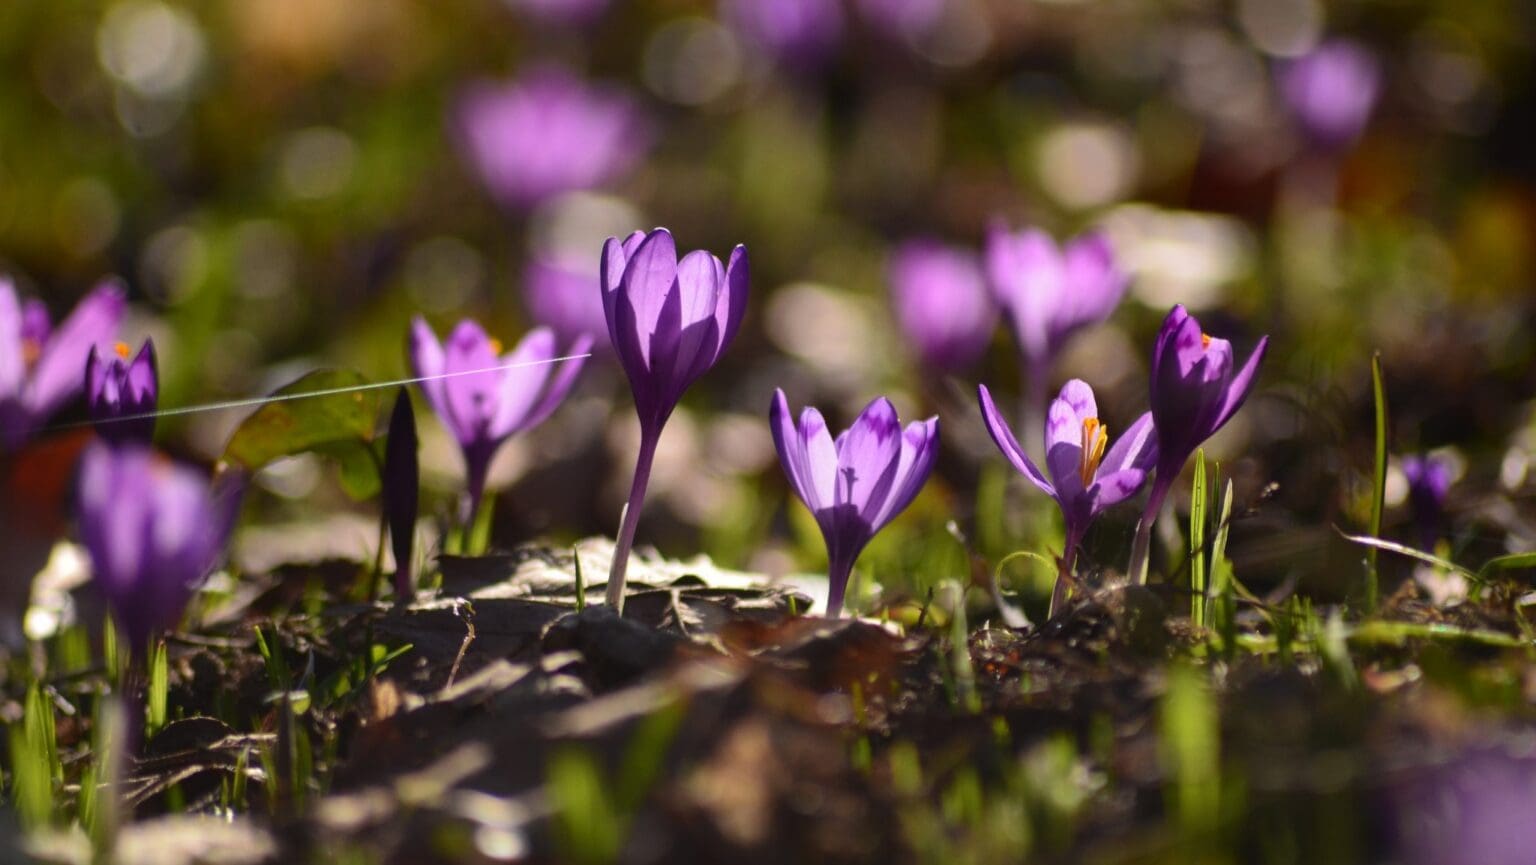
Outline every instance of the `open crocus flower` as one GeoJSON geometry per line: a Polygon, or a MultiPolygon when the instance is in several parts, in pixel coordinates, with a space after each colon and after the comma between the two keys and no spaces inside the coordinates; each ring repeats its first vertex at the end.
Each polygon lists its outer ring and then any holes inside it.
{"type": "Polygon", "coordinates": [[[1267,349],[1268,337],[1262,337],[1242,369],[1236,368],[1231,342],[1204,334],[1198,321],[1179,304],[1170,311],[1160,330],[1152,357],[1150,380],[1151,411],[1158,435],[1159,449],[1156,473],[1132,555],[1132,574],[1138,582],[1145,580],[1151,527],[1161,509],[1163,500],[1189,457],[1236,413],[1247,397],[1267,349]]]}
{"type": "Polygon", "coordinates": [[[804,409],[796,426],[783,390],[776,390],[770,410],[770,424],[780,461],[794,491],[815,516],[827,546],[829,565],[828,615],[839,616],[849,578],[857,558],[874,535],[911,503],[931,473],[938,447],[938,419],[934,417],[902,427],[890,401],[880,397],[869,404],[848,430],[833,440],[822,416],[813,406],[804,409]]]}
{"type": "Polygon", "coordinates": [[[478,510],[492,458],[506,438],[543,422],[568,394],[582,368],[591,339],[579,336],[566,353],[559,352],[554,332],[542,327],[529,332],[516,348],[502,356],[500,343],[490,338],[476,321],[461,320],[442,345],[426,322],[419,317],[413,321],[408,347],[411,365],[429,404],[460,445],[465,461],[468,492],[466,526],[478,510]]]}
{"type": "Polygon", "coordinates": [[[195,589],[220,560],[238,511],[241,487],[236,475],[223,475],[212,484],[198,471],[175,463],[136,443],[113,447],[97,442],[82,457],[78,480],[78,519],[80,538],[92,562],[94,579],[134,657],[145,658],[153,633],[175,627],[195,589]]]}
{"type": "Polygon", "coordinates": [[[890,259],[889,274],[893,303],[898,323],[908,342],[915,347],[923,365],[943,370],[960,371],[975,363],[988,346],[997,323],[997,309],[987,288],[979,261],[973,254],[926,239],[915,239],[902,244],[890,259]]]}
{"type": "Polygon", "coordinates": [[[634,478],[619,534],[607,589],[607,602],[616,609],[622,610],[624,575],[661,430],[687,388],[714,365],[738,332],[746,308],[750,268],[745,246],[737,245],[725,265],[708,251],[693,251],[679,260],[672,234],[662,227],[649,233],[635,232],[623,241],[611,237],[603,247],[600,280],[609,333],[617,356],[631,384],[640,426],[640,446],[634,478]]]}
{"type": "Polygon", "coordinates": [[[625,173],[647,149],[649,135],[634,100],[624,91],[601,85],[591,85],[561,67],[539,67],[518,80],[504,83],[481,82],[470,87],[457,106],[462,148],[488,190],[506,206],[522,210],[560,193],[599,186],[625,173]]]}
{"type": "Polygon", "coordinates": [[[1090,232],[1059,246],[1049,234],[1033,228],[1013,233],[1000,223],[991,229],[985,245],[985,266],[991,287],[1011,326],[1024,361],[1030,411],[1038,412],[1043,404],[1047,377],[1054,359],[1069,337],[1080,329],[1107,319],[1122,299],[1128,277],[1119,269],[1106,235],[1090,232]]]}
{"type": "MultiPolygon", "coordinates": [[[[572,341],[583,335],[596,339],[608,333],[597,264],[588,257],[579,263],[554,254],[531,258],[524,271],[524,298],[529,313],[539,324],[552,328],[562,341],[572,341]]],[[[604,341],[593,344],[593,350],[607,352],[610,346],[604,341]]]]}
{"type": "Polygon", "coordinates": [[[1279,74],[1279,87],[1286,102],[1297,121],[1313,142],[1322,148],[1339,148],[1352,143],[1363,131],[1376,101],[1380,83],[1380,70],[1376,59],[1359,44],[1343,39],[1333,39],[1321,44],[1310,53],[1284,66],[1279,74]]]}
{"type": "Polygon", "coordinates": [[[0,446],[8,449],[20,446],[43,422],[81,392],[83,380],[81,372],[94,345],[112,341],[124,315],[126,300],[124,289],[114,281],[103,282],[90,292],[56,330],[52,328],[46,309],[37,301],[20,302],[11,280],[0,278],[0,446]]]}
{"type": "Polygon", "coordinates": [[[984,384],[977,389],[984,422],[995,443],[1012,465],[1059,504],[1065,523],[1065,543],[1052,602],[1053,611],[1065,600],[1078,548],[1090,524],[1102,511],[1137,494],[1155,463],[1158,450],[1152,415],[1145,412],[1109,447],[1109,429],[1100,422],[1094,394],[1087,383],[1075,379],[1066,383],[1049,409],[1045,430],[1046,466],[1048,473],[1042,473],[1020,445],[984,384]]]}
{"type": "Polygon", "coordinates": [[[124,343],[116,343],[111,358],[104,360],[95,345],[91,347],[85,370],[85,385],[87,408],[99,434],[109,441],[117,443],[132,441],[147,443],[153,438],[158,390],[157,363],[152,341],[146,340],[130,361],[130,348],[124,343]]]}

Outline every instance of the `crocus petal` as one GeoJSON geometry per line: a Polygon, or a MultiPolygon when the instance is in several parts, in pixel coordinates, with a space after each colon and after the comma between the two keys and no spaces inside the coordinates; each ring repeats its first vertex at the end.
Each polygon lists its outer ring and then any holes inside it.
{"type": "Polygon", "coordinates": [[[498,368],[502,364],[485,332],[477,322],[465,318],[457,324],[444,344],[444,393],[447,412],[444,417],[461,445],[482,443],[488,438],[491,421],[495,415],[502,373],[498,368]]]}
{"type": "Polygon", "coordinates": [[[158,383],[156,354],[152,342],[147,339],[127,368],[126,377],[129,392],[134,400],[136,412],[141,411],[152,410],[157,397],[158,383]]]}
{"type": "Polygon", "coordinates": [[[1140,469],[1125,469],[1120,471],[1099,474],[1088,491],[1092,501],[1091,516],[1096,515],[1102,511],[1135,495],[1145,482],[1147,472],[1140,469]]]}
{"type": "Polygon", "coordinates": [[[820,510],[832,507],[836,497],[838,454],[833,438],[823,416],[816,408],[807,406],[801,413],[798,432],[804,447],[810,469],[809,478],[816,497],[817,505],[813,510],[820,510]]]}
{"type": "Polygon", "coordinates": [[[813,513],[822,509],[829,500],[823,498],[817,488],[804,437],[795,427],[785,393],[780,389],[776,389],[770,407],[770,427],[780,462],[795,493],[813,513]]]}
{"type": "Polygon", "coordinates": [[[984,423],[993,440],[1006,458],[1033,483],[1049,496],[1055,498],[1057,494],[1054,486],[1035,465],[1020,444],[999,410],[985,385],[978,385],[978,398],[984,423]]]}
{"type": "MultiPolygon", "coordinates": [[[[657,368],[649,352],[662,318],[665,305],[672,300],[678,290],[677,279],[678,261],[675,242],[670,232],[661,227],[649,233],[626,263],[619,291],[629,299],[633,307],[636,321],[635,325],[639,343],[646,352],[643,356],[647,367],[651,369],[657,368]]],[[[675,321],[681,322],[681,298],[677,298],[676,316],[675,321]]]]}
{"type": "MultiPolygon", "coordinates": [[[[1153,350],[1150,374],[1150,379],[1154,382],[1160,380],[1160,367],[1165,357],[1169,355],[1170,346],[1182,333],[1189,315],[1183,305],[1175,305],[1169,312],[1159,330],[1153,350]]],[[[1198,322],[1194,326],[1198,332],[1198,322]]]]}
{"type": "Polygon", "coordinates": [[[526,419],[523,428],[531,428],[546,420],[564,400],[574,385],[587,360],[579,356],[590,352],[593,342],[592,337],[583,335],[576,339],[565,354],[569,359],[561,361],[545,387],[543,397],[526,419]]]}
{"type": "Polygon", "coordinates": [[[26,389],[25,401],[34,418],[40,420],[48,416],[81,391],[83,384],[82,372],[91,346],[110,341],[118,330],[126,308],[126,292],[117,281],[105,281],[90,292],[51,335],[38,360],[26,389]]]}
{"type": "Polygon", "coordinates": [[[845,433],[835,441],[838,457],[834,501],[836,505],[852,505],[869,524],[884,503],[893,483],[900,456],[902,432],[894,406],[884,398],[877,398],[868,405],[845,433]]]}
{"type": "Polygon", "coordinates": [[[1065,292],[1060,252],[1053,240],[1042,231],[1031,229],[1013,235],[1002,226],[995,226],[989,235],[986,252],[987,269],[999,302],[1009,318],[1022,351],[1033,361],[1043,361],[1050,353],[1050,322],[1065,292]]]}
{"type": "Polygon", "coordinates": [[[526,335],[512,351],[497,360],[502,368],[498,373],[499,381],[494,402],[495,413],[487,429],[488,438],[499,440],[528,427],[531,409],[536,405],[553,371],[554,365],[547,362],[556,356],[556,341],[553,332],[547,328],[537,328],[526,335]]]}
{"type": "MultiPolygon", "coordinates": [[[[1064,387],[1062,396],[1053,401],[1048,410],[1045,441],[1047,467],[1056,490],[1064,495],[1069,491],[1083,488],[1080,473],[1082,454],[1082,419],[1072,399],[1066,398],[1067,392],[1064,387]]],[[[1080,401],[1081,393],[1074,394],[1080,401]]]]}
{"type": "Polygon", "coordinates": [[[1240,409],[1252,388],[1258,369],[1267,351],[1269,339],[1267,335],[1260,339],[1246,363],[1228,383],[1224,401],[1216,422],[1216,427],[1220,428],[1240,409]]]}
{"type": "Polygon", "coordinates": [[[413,319],[408,339],[408,355],[415,377],[423,379],[419,384],[433,412],[446,419],[448,413],[448,403],[445,390],[446,380],[441,377],[445,369],[445,361],[442,346],[428,324],[419,316],[413,319]]]}
{"type": "Polygon", "coordinates": [[[1062,254],[1063,280],[1069,288],[1065,294],[1070,303],[1057,322],[1055,337],[1060,340],[1075,328],[1103,320],[1119,305],[1128,281],[1126,275],[1118,268],[1113,249],[1107,236],[1102,231],[1091,231],[1066,244],[1062,254]]]}
{"type": "Polygon", "coordinates": [[[1112,442],[1099,468],[1099,475],[1111,474],[1133,468],[1149,471],[1155,466],[1157,458],[1157,440],[1156,429],[1151,412],[1145,412],[1112,442]]]}
{"type": "Polygon", "coordinates": [[[671,376],[685,387],[713,366],[719,344],[720,326],[716,313],[725,277],[724,267],[716,257],[704,250],[690,252],[679,263],[677,273],[680,325],[675,353],[671,366],[671,376]]]}
{"type": "Polygon", "coordinates": [[[0,401],[18,396],[25,376],[26,368],[23,339],[23,318],[20,303],[11,280],[7,278],[0,278],[0,401]]]}
{"type": "Polygon", "coordinates": [[[906,509],[916,497],[930,474],[937,455],[938,445],[938,420],[936,416],[923,421],[909,423],[903,434],[898,465],[893,486],[873,522],[873,530],[877,531],[906,509]]]}
{"type": "Polygon", "coordinates": [[[717,319],[720,323],[720,335],[715,360],[731,344],[739,330],[745,315],[749,293],[750,267],[748,252],[744,245],[737,245],[731,252],[726,267],[723,291],[717,306],[717,319]]]}

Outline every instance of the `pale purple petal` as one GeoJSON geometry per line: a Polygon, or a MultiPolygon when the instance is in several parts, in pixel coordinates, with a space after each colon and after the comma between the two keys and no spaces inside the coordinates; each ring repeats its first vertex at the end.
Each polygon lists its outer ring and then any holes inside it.
{"type": "Polygon", "coordinates": [[[0,400],[15,398],[19,394],[25,377],[27,365],[25,353],[21,306],[12,281],[7,278],[0,278],[0,400]]]}
{"type": "MultiPolygon", "coordinates": [[[[670,232],[665,229],[657,229],[649,234],[626,263],[619,293],[630,299],[635,317],[635,326],[644,361],[649,368],[656,369],[651,352],[653,340],[660,326],[664,307],[676,297],[677,311],[667,317],[680,329],[681,315],[681,298],[676,296],[679,289],[677,282],[678,260],[675,243],[670,232]]],[[[677,333],[662,335],[667,343],[675,341],[677,333]]]]}
{"type": "Polygon", "coordinates": [[[1216,427],[1220,428],[1240,409],[1252,388],[1258,369],[1266,355],[1269,339],[1267,335],[1260,339],[1246,363],[1231,379],[1226,391],[1225,399],[1216,421],[1216,427]]]}
{"type": "Polygon", "coordinates": [[[1090,516],[1095,515],[1110,507],[1134,496],[1141,488],[1145,481],[1147,473],[1143,470],[1132,468],[1098,475],[1089,489],[1088,494],[1093,502],[1090,516]]]}
{"type": "Polygon", "coordinates": [[[583,335],[577,338],[564,354],[572,359],[561,361],[546,387],[542,398],[525,420],[522,428],[527,429],[542,423],[565,400],[588,359],[576,356],[590,352],[593,342],[592,337],[583,335]]]}
{"type": "Polygon", "coordinates": [[[1149,471],[1155,466],[1157,457],[1157,440],[1155,424],[1151,413],[1145,412],[1116,438],[1111,430],[1113,440],[1099,468],[1100,474],[1111,473],[1133,468],[1149,471]]]}
{"type": "Polygon", "coordinates": [[[538,402],[554,370],[554,365],[546,362],[557,356],[556,340],[553,332],[547,328],[537,328],[526,335],[513,350],[495,361],[504,368],[497,373],[499,383],[493,401],[494,415],[487,430],[487,438],[494,440],[500,440],[528,427],[532,410],[538,402]]]}
{"type": "Polygon", "coordinates": [[[1054,498],[1058,495],[1053,485],[1035,465],[1020,444],[999,410],[985,385],[978,385],[978,396],[983,419],[989,433],[1006,458],[1033,483],[1048,495],[1054,498]]]}
{"type": "Polygon", "coordinates": [[[928,478],[937,456],[938,444],[938,418],[934,417],[909,424],[903,433],[900,456],[893,486],[884,503],[874,518],[872,529],[877,531],[906,509],[915,498],[928,478]]]}
{"type": "Polygon", "coordinates": [[[894,406],[885,398],[878,398],[870,403],[849,428],[836,442],[838,459],[834,501],[836,505],[851,505],[871,524],[892,487],[901,449],[902,431],[894,406]]]}
{"type": "Polygon", "coordinates": [[[120,283],[110,280],[101,283],[76,305],[74,310],[50,336],[38,359],[26,388],[24,401],[28,410],[36,420],[41,421],[83,390],[83,373],[91,346],[111,343],[119,327],[126,308],[126,292],[120,283]]]}

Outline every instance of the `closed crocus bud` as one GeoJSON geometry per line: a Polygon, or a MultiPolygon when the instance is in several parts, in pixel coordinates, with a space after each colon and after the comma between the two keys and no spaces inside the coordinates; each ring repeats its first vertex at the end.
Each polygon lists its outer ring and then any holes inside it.
{"type": "Polygon", "coordinates": [[[105,359],[95,346],[91,347],[85,370],[85,386],[87,407],[99,435],[110,442],[119,443],[132,441],[148,444],[153,439],[158,392],[157,362],[152,342],[145,340],[137,354],[130,359],[130,349],[125,343],[116,343],[110,356],[105,359]]]}
{"type": "Polygon", "coordinates": [[[385,447],[382,496],[385,519],[388,526],[396,568],[394,581],[397,603],[408,603],[414,595],[413,564],[415,529],[419,505],[419,481],[418,438],[414,411],[408,391],[403,386],[398,392],[391,414],[385,447]]]}
{"type": "Polygon", "coordinates": [[[1343,39],[1333,39],[1321,44],[1310,53],[1284,66],[1279,73],[1279,85],[1286,103],[1299,124],[1313,142],[1323,148],[1340,148],[1351,144],[1363,131],[1376,101],[1380,84],[1380,68],[1374,56],[1359,44],[1343,39]]]}
{"type": "Polygon", "coordinates": [[[513,81],[502,83],[482,82],[471,86],[456,106],[461,148],[490,193],[507,207],[522,210],[560,193],[598,187],[625,174],[647,150],[650,135],[635,102],[626,92],[610,86],[589,84],[561,67],[540,67],[513,81]]]}
{"type": "Polygon", "coordinates": [[[632,487],[618,538],[606,593],[609,605],[621,611],[625,570],[661,430],[687,388],[715,364],[738,331],[746,309],[749,280],[747,250],[738,244],[725,264],[707,251],[693,251],[679,260],[672,234],[662,227],[649,233],[635,232],[626,239],[610,238],[604,245],[601,262],[601,288],[608,328],[615,353],[631,384],[640,427],[640,448],[632,487]]]}
{"type": "Polygon", "coordinates": [[[1144,580],[1151,526],[1162,506],[1163,499],[1185,463],[1198,447],[1229,421],[1248,396],[1267,349],[1268,336],[1261,338],[1244,366],[1237,368],[1231,343],[1204,333],[1198,321],[1181,306],[1173,307],[1160,329],[1152,356],[1150,379],[1150,403],[1159,446],[1156,474],[1133,553],[1132,573],[1139,580],[1144,580]]]}
{"type": "Polygon", "coordinates": [[[1093,520],[1104,510],[1137,494],[1157,460],[1157,444],[1152,415],[1149,411],[1136,420],[1110,446],[1110,430],[1100,421],[1094,393],[1087,383],[1075,379],[1067,382],[1051,405],[1045,428],[1046,473],[1040,470],[1021,447],[984,384],[977,389],[983,419],[992,438],[1009,462],[1059,505],[1065,522],[1065,546],[1059,563],[1060,573],[1052,601],[1053,609],[1059,608],[1071,581],[1077,550],[1093,520]]]}
{"type": "Polygon", "coordinates": [[[51,327],[45,308],[35,302],[21,303],[10,279],[0,279],[0,447],[14,450],[27,440],[45,421],[83,390],[82,372],[93,347],[113,340],[126,309],[126,293],[119,283],[105,280],[86,296],[57,329],[51,327]]]}
{"type": "Polygon", "coordinates": [[[478,510],[492,458],[508,437],[542,423],[566,397],[584,364],[591,338],[579,337],[562,356],[553,332],[543,327],[530,332],[511,352],[501,355],[501,347],[474,320],[461,320],[444,343],[440,343],[425,321],[417,317],[412,324],[408,350],[412,367],[430,406],[461,447],[465,462],[468,491],[466,526],[478,510]]]}
{"type": "Polygon", "coordinates": [[[902,244],[893,255],[889,265],[889,277],[895,314],[903,335],[926,367],[953,372],[962,371],[973,365],[987,348],[997,324],[997,309],[988,290],[978,258],[968,252],[927,239],[916,239],[902,244]]]}
{"type": "Polygon", "coordinates": [[[902,427],[890,401],[880,397],[869,404],[846,432],[833,439],[820,413],[813,406],[804,409],[796,426],[783,390],[776,390],[770,410],[770,425],[781,464],[794,491],[815,516],[827,547],[829,562],[828,616],[839,617],[851,571],[860,554],[873,536],[911,503],[931,473],[938,447],[938,421],[936,417],[902,427]]]}
{"type": "Polygon", "coordinates": [[[844,22],[840,0],[721,0],[721,15],[744,39],[787,66],[803,70],[813,70],[822,66],[835,51],[842,37],[844,22]]]}
{"type": "Polygon", "coordinates": [[[77,501],[80,538],[92,562],[93,578],[133,656],[144,659],[154,633],[176,627],[194,591],[222,557],[238,510],[242,484],[238,475],[224,474],[212,484],[195,469],[173,463],[148,448],[133,444],[114,447],[99,442],[84,452],[79,469],[77,501]]]}
{"type": "Polygon", "coordinates": [[[1420,535],[1421,548],[1432,553],[1445,528],[1445,504],[1452,481],[1452,469],[1445,459],[1433,454],[1403,458],[1401,467],[1408,484],[1408,505],[1414,523],[1420,535]]]}

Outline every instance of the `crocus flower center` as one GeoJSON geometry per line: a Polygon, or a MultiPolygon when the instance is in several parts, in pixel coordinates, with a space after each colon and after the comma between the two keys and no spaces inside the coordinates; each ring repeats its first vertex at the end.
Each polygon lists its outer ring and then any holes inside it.
{"type": "Polygon", "coordinates": [[[495,337],[491,337],[488,341],[491,352],[499,357],[503,351],[503,345],[501,341],[495,337]]]}
{"type": "Polygon", "coordinates": [[[1106,451],[1108,439],[1108,428],[1095,417],[1089,417],[1082,420],[1082,438],[1080,476],[1085,487],[1091,484],[1106,451]]]}
{"type": "Polygon", "coordinates": [[[42,349],[42,345],[40,341],[30,338],[24,338],[22,341],[22,353],[24,365],[29,369],[36,364],[41,355],[42,349]]]}
{"type": "Polygon", "coordinates": [[[116,342],[113,348],[114,351],[120,359],[126,360],[129,358],[131,351],[129,346],[123,342],[116,342]]]}
{"type": "Polygon", "coordinates": [[[1208,349],[1213,338],[1208,334],[1202,332],[1201,339],[1202,349],[1208,349]]]}

